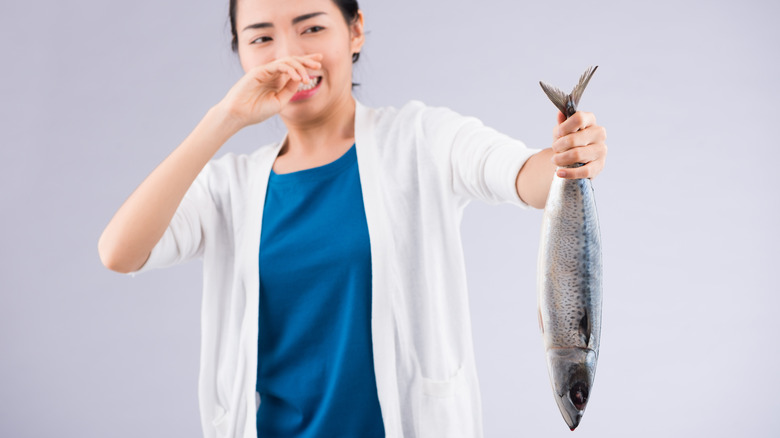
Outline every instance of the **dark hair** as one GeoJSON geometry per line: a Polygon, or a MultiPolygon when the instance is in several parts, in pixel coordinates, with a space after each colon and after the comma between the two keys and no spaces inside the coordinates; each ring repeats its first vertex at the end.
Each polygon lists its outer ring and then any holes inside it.
{"type": "MultiPolygon", "coordinates": [[[[358,12],[359,8],[357,0],[332,0],[340,10],[348,26],[352,24],[358,17],[358,12]]],[[[231,30],[232,36],[231,47],[233,52],[237,52],[238,46],[236,23],[236,18],[237,0],[229,0],[229,13],[231,25],[231,30]]],[[[360,53],[358,52],[352,54],[352,62],[355,63],[358,61],[360,53]]]]}

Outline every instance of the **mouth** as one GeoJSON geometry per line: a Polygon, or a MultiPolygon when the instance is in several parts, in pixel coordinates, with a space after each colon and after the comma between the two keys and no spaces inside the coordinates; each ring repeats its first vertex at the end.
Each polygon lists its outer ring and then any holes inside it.
{"type": "Polygon", "coordinates": [[[317,91],[321,83],[322,77],[320,76],[312,76],[310,82],[305,84],[303,83],[299,84],[297,93],[291,98],[291,101],[295,101],[308,98],[314,95],[317,91]]]}
{"type": "Polygon", "coordinates": [[[311,81],[307,84],[301,83],[298,87],[298,91],[304,91],[309,90],[314,88],[319,84],[321,80],[321,76],[316,76],[314,77],[310,77],[311,81]]]}

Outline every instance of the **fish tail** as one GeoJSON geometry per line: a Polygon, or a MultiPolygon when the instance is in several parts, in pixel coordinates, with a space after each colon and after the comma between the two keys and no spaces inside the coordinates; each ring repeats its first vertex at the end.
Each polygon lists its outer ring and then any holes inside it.
{"type": "Polygon", "coordinates": [[[593,74],[598,66],[593,67],[589,67],[581,77],[579,81],[570,94],[567,94],[556,88],[546,84],[540,81],[540,85],[545,93],[558,109],[564,114],[566,118],[571,117],[577,110],[577,106],[584,90],[588,84],[593,74]]]}
{"type": "Polygon", "coordinates": [[[540,81],[540,84],[543,90],[548,97],[559,110],[566,116],[567,103],[569,99],[569,95],[554,87],[546,84],[540,81]]]}
{"type": "Polygon", "coordinates": [[[584,90],[588,84],[593,74],[599,66],[592,66],[587,69],[580,78],[578,83],[572,91],[571,95],[575,108],[578,104],[582,94],[584,90]]]}

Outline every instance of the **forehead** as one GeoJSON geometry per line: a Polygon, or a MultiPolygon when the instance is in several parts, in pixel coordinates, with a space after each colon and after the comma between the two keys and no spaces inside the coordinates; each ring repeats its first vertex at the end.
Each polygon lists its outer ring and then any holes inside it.
{"type": "Polygon", "coordinates": [[[314,12],[325,12],[332,20],[335,14],[340,14],[338,7],[334,4],[333,0],[237,0],[236,17],[236,27],[240,31],[245,25],[258,22],[270,22],[276,24],[289,24],[293,18],[306,14],[314,12]]]}

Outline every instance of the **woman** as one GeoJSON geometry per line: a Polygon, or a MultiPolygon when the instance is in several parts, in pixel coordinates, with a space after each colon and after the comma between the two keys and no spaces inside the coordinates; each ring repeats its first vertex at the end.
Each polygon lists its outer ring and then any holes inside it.
{"type": "Polygon", "coordinates": [[[606,154],[605,131],[590,113],[579,112],[565,122],[560,113],[552,147],[539,152],[485,126],[479,120],[413,101],[400,108],[367,108],[351,96],[352,67],[364,43],[363,16],[354,0],[231,0],[230,10],[233,44],[245,73],[220,102],[210,109],[191,134],[149,175],[117,211],[100,238],[99,251],[104,264],[112,270],[132,274],[204,257],[201,369],[198,394],[205,437],[332,437],[482,437],[480,396],[472,346],[465,273],[459,230],[463,207],[473,199],[542,208],[556,167],[582,162],[583,167],[557,170],[562,178],[592,178],[602,170],[606,154]],[[281,141],[242,155],[228,153],[212,161],[215,152],[240,129],[266,120],[278,113],[288,130],[281,141]]]}

